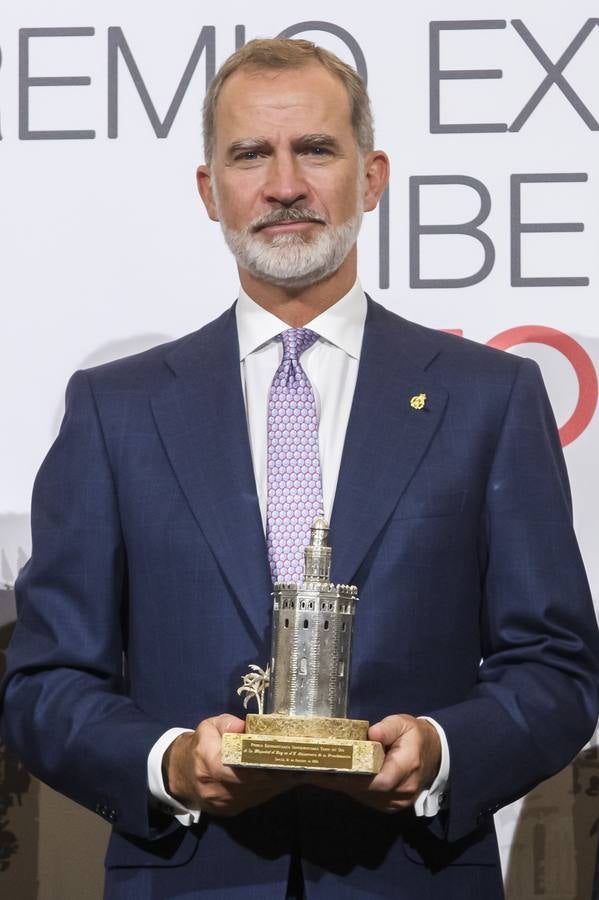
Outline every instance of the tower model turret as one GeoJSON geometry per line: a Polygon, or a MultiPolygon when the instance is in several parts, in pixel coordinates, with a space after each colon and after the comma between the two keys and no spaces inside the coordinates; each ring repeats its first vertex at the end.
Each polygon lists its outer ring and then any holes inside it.
{"type": "Polygon", "coordinates": [[[348,688],[353,623],[357,599],[357,587],[330,583],[331,549],[327,543],[329,528],[324,518],[318,517],[312,525],[310,543],[305,549],[303,581],[296,583],[275,583],[273,597],[272,644],[270,667],[270,682],[267,693],[267,712],[278,715],[345,718],[347,714],[348,688]]]}

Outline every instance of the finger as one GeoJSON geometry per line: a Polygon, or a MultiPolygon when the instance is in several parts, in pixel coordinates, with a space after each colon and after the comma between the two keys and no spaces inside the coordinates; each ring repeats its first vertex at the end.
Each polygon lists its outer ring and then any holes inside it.
{"type": "Polygon", "coordinates": [[[224,781],[235,783],[239,783],[239,779],[232,767],[222,765],[222,735],[227,727],[236,727],[237,722],[244,726],[243,722],[228,714],[203,720],[196,729],[196,742],[194,754],[196,761],[196,773],[201,780],[209,780],[217,782],[224,781]]]}
{"type": "Polygon", "coordinates": [[[388,793],[407,786],[407,781],[419,770],[420,764],[419,755],[414,741],[406,741],[399,746],[392,747],[386,754],[381,770],[371,781],[369,788],[370,792],[388,793]]]}
{"type": "Polygon", "coordinates": [[[260,796],[266,799],[296,785],[299,780],[298,774],[265,769],[261,767],[234,767],[222,764],[222,736],[227,733],[243,733],[245,729],[245,721],[230,714],[223,714],[203,720],[196,729],[197,743],[197,756],[199,767],[209,780],[243,789],[244,795],[260,796]]]}
{"type": "Polygon", "coordinates": [[[264,780],[263,773],[256,771],[250,772],[239,770],[237,774],[241,776],[242,782],[237,784],[222,782],[211,784],[205,794],[209,798],[210,808],[220,815],[233,815],[245,809],[267,801],[291,787],[286,778],[281,779],[275,778],[264,780]],[[256,776],[256,780],[251,780],[252,775],[256,776]]]}
{"type": "Polygon", "coordinates": [[[216,730],[221,737],[226,733],[243,733],[245,730],[245,721],[231,714],[226,713],[215,717],[205,720],[206,723],[210,723],[216,730]]]}
{"type": "Polygon", "coordinates": [[[414,803],[414,797],[410,794],[397,794],[390,798],[385,796],[370,795],[366,795],[359,800],[364,805],[379,812],[389,814],[394,814],[412,808],[414,803]]]}
{"type": "Polygon", "coordinates": [[[371,726],[368,732],[368,738],[373,741],[381,742],[385,747],[389,747],[406,734],[413,726],[413,722],[412,717],[403,715],[392,715],[371,726]]]}
{"type": "Polygon", "coordinates": [[[232,767],[237,777],[237,783],[250,788],[255,787],[263,790],[263,786],[272,786],[273,793],[278,793],[282,790],[286,789],[286,785],[294,786],[300,782],[300,778],[297,773],[274,769],[267,769],[260,767],[232,767]]]}

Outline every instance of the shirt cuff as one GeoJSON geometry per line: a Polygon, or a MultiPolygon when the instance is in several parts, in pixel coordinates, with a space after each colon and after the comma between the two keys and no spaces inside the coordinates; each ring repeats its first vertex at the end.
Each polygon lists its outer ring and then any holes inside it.
{"type": "Polygon", "coordinates": [[[179,734],[191,732],[191,729],[181,728],[170,728],[153,745],[148,756],[147,769],[148,788],[158,807],[161,811],[174,816],[183,826],[189,826],[198,822],[202,811],[189,809],[169,795],[165,788],[162,773],[162,762],[165,751],[179,734]]]}
{"type": "Polygon", "coordinates": [[[416,816],[434,817],[442,809],[446,808],[448,801],[448,787],[450,768],[450,759],[448,743],[444,730],[440,724],[428,716],[421,716],[421,718],[431,723],[438,733],[441,745],[441,759],[438,773],[430,788],[423,790],[416,799],[414,809],[416,816]]]}

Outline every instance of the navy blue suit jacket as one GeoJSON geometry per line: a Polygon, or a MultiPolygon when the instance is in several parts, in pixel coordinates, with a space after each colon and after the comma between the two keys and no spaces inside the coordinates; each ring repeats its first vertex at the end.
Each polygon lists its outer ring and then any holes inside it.
{"type": "Polygon", "coordinates": [[[450,808],[431,821],[374,813],[334,792],[303,787],[230,820],[203,816],[197,828],[183,829],[150,812],[146,779],[147,752],[165,729],[228,711],[243,715],[235,690],[249,663],[269,660],[270,577],[252,466],[241,385],[234,307],[191,336],[74,376],[69,384],[64,422],[35,482],[32,515],[33,553],[18,582],[19,621],[10,650],[4,690],[4,735],[34,774],[115,824],[108,855],[111,898],[152,896],[143,878],[163,879],[164,897],[202,888],[206,897],[283,897],[291,848],[302,855],[309,897],[500,897],[501,880],[491,814],[566,764],[588,738],[597,721],[599,649],[596,621],[572,525],[567,477],[555,424],[537,365],[527,360],[410,323],[369,300],[361,360],[332,516],[333,580],[359,586],[350,687],[350,716],[374,721],[393,713],[431,714],[446,730],[451,755],[450,808]],[[425,409],[413,410],[409,398],[425,392],[425,409]]]}

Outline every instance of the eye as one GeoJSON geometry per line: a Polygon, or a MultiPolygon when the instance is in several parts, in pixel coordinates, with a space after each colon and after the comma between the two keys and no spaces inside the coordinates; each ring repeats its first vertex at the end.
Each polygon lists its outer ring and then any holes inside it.
{"type": "Polygon", "coordinates": [[[320,145],[316,145],[308,148],[308,152],[315,156],[319,156],[330,155],[331,152],[330,149],[320,145]]]}
{"type": "Polygon", "coordinates": [[[246,161],[255,161],[258,157],[258,152],[253,150],[248,150],[240,153],[235,156],[235,160],[246,161]]]}

